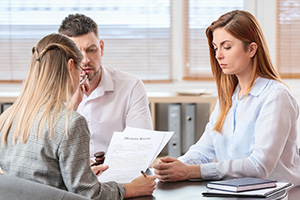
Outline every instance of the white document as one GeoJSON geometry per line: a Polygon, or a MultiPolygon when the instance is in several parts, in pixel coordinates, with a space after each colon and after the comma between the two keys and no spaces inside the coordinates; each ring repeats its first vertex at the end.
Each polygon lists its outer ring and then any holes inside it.
{"type": "Polygon", "coordinates": [[[157,134],[164,135],[160,145],[156,152],[156,154],[154,154],[153,158],[150,162],[148,166],[149,168],[150,166],[156,158],[166,145],[174,133],[175,132],[163,131],[155,131],[149,130],[138,128],[126,127],[124,131],[126,135],[126,133],[127,133],[131,134],[129,133],[145,134],[157,134]]]}
{"type": "Polygon", "coordinates": [[[142,129],[128,127],[122,132],[114,132],[113,136],[110,143],[105,159],[104,164],[109,166],[109,168],[98,176],[98,180],[101,182],[114,181],[121,183],[126,183],[130,182],[134,179],[141,175],[141,170],[146,171],[147,169],[162,150],[173,134],[173,132],[154,131],[142,129]]]}

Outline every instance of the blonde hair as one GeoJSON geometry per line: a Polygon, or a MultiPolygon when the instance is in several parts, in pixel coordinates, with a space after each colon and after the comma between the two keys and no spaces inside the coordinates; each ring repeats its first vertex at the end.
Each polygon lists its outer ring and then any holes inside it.
{"type": "Polygon", "coordinates": [[[2,139],[2,145],[6,145],[9,131],[14,123],[13,140],[14,145],[20,136],[22,142],[26,143],[34,122],[39,115],[38,128],[36,133],[36,137],[41,134],[43,127],[46,126],[50,131],[50,137],[52,138],[53,127],[64,108],[66,107],[66,133],[68,136],[69,110],[69,102],[71,98],[71,93],[73,82],[72,77],[68,68],[68,60],[73,58],[75,65],[78,69],[83,57],[80,51],[74,42],[65,36],[60,34],[50,34],[39,41],[37,45],[32,50],[32,59],[30,68],[22,90],[15,103],[0,116],[0,127],[2,139]],[[53,117],[50,118],[51,112],[53,117]]]}
{"type": "Polygon", "coordinates": [[[210,56],[210,60],[212,72],[217,84],[218,94],[220,109],[220,113],[214,127],[214,130],[221,132],[224,122],[228,112],[232,105],[232,96],[236,87],[238,83],[237,76],[233,75],[224,74],[217,61],[215,57],[215,53],[214,48],[212,43],[213,39],[213,32],[218,28],[222,28],[236,38],[242,41],[244,46],[245,52],[251,42],[255,42],[258,46],[257,51],[252,60],[253,68],[251,82],[245,96],[247,96],[252,88],[255,80],[257,76],[277,80],[282,82],[278,73],[272,64],[269,52],[265,38],[261,28],[259,24],[253,15],[246,11],[238,10],[234,10],[223,15],[216,21],[211,24],[206,30],[206,34],[208,41],[210,56]]]}

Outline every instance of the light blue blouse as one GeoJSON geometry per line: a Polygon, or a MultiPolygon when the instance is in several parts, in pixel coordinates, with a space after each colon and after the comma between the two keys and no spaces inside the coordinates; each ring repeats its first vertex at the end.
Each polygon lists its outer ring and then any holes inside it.
{"type": "Polygon", "coordinates": [[[219,114],[219,104],[217,104],[206,127],[205,131],[197,143],[191,147],[187,153],[178,159],[187,164],[200,164],[200,168],[203,179],[214,180],[247,176],[265,178],[281,181],[287,181],[300,186],[300,163],[299,150],[297,144],[297,119],[299,114],[299,110],[297,102],[289,92],[287,87],[283,84],[277,81],[258,77],[255,82],[250,94],[245,98],[238,98],[238,94],[240,90],[239,84],[232,97],[232,106],[229,111],[225,120],[221,134],[212,130],[219,114]],[[218,162],[214,162],[216,158],[218,162]]]}

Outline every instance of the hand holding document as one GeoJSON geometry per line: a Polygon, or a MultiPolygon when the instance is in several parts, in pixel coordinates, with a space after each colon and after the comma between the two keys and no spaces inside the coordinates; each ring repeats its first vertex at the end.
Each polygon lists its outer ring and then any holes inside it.
{"type": "Polygon", "coordinates": [[[148,130],[136,128],[127,127],[123,132],[114,132],[114,133],[109,146],[104,163],[104,165],[108,165],[110,167],[100,175],[98,176],[98,180],[102,182],[115,181],[121,183],[129,183],[134,179],[141,175],[141,170],[145,172],[159,154],[167,143],[173,134],[173,132],[155,131],[148,130]]]}

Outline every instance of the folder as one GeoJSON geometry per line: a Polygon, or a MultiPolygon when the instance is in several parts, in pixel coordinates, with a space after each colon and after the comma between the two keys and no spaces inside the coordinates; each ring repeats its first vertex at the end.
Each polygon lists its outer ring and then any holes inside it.
{"type": "Polygon", "coordinates": [[[168,107],[168,129],[169,131],[173,131],[174,133],[170,140],[168,144],[168,155],[172,157],[177,157],[181,156],[181,104],[177,103],[179,104],[169,104],[168,107]]]}
{"type": "Polygon", "coordinates": [[[2,103],[1,106],[0,114],[1,114],[13,104],[11,103],[2,103]]]}
{"type": "Polygon", "coordinates": [[[196,105],[194,104],[186,104],[185,107],[185,141],[184,150],[183,148],[184,153],[188,151],[189,147],[193,145],[195,142],[195,109],[196,105]]]}

